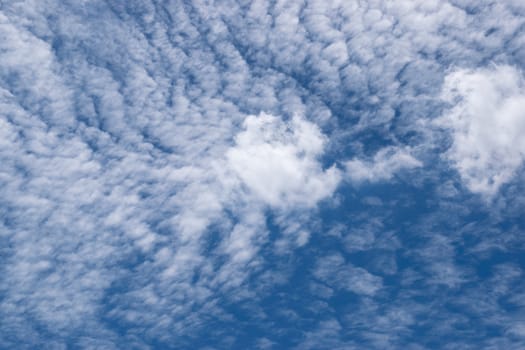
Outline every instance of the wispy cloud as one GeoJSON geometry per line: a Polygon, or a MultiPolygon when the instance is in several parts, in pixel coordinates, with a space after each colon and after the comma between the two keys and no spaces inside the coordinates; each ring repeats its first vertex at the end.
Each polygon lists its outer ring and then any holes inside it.
{"type": "Polygon", "coordinates": [[[408,151],[392,147],[382,149],[376,153],[371,161],[364,161],[359,159],[355,159],[345,162],[346,174],[350,180],[357,183],[365,181],[373,182],[382,181],[388,181],[393,177],[395,173],[403,169],[408,169],[420,167],[422,166],[422,162],[413,157],[408,151]]]}

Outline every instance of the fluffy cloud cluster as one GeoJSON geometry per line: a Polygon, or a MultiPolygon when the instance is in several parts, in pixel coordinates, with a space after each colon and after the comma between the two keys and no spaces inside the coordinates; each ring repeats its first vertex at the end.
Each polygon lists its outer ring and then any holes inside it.
{"type": "Polygon", "coordinates": [[[447,155],[459,172],[469,189],[475,192],[490,196],[494,196],[501,186],[510,181],[525,159],[525,89],[522,72],[513,66],[495,66],[491,68],[474,70],[464,69],[454,71],[446,77],[442,93],[443,99],[452,106],[438,121],[440,125],[450,129],[452,135],[453,143],[447,155]]]}
{"type": "Polygon", "coordinates": [[[277,207],[303,206],[310,207],[333,193],[341,177],[339,170],[334,166],[324,171],[318,159],[322,152],[326,140],[315,125],[297,116],[287,123],[273,116],[262,114],[258,116],[248,116],[243,125],[245,130],[236,136],[236,146],[227,151],[226,155],[228,164],[250,192],[267,204],[277,207]]]}

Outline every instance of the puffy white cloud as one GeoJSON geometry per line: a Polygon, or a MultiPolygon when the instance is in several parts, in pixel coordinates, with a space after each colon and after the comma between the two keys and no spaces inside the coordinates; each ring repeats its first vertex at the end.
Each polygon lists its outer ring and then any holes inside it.
{"type": "Polygon", "coordinates": [[[320,200],[329,196],[333,193],[341,178],[340,172],[334,165],[324,171],[318,157],[322,154],[325,142],[325,138],[316,125],[296,115],[288,124],[277,117],[265,114],[257,116],[248,116],[244,122],[244,130],[235,137],[236,145],[227,151],[226,157],[229,165],[234,172],[251,193],[268,205],[279,207],[301,206],[310,207],[316,204],[320,200]]]}
{"type": "Polygon", "coordinates": [[[403,169],[408,169],[422,166],[422,163],[411,155],[408,149],[403,149],[395,147],[386,147],[377,152],[370,161],[355,159],[345,162],[346,171],[346,175],[351,181],[356,182],[368,181],[373,182],[390,180],[394,175],[397,172],[403,169]]]}
{"type": "Polygon", "coordinates": [[[451,106],[437,122],[441,126],[450,129],[453,143],[446,155],[457,169],[466,185],[471,191],[489,196],[495,195],[501,186],[510,181],[525,159],[525,89],[522,72],[513,66],[497,66],[485,69],[459,69],[447,75],[443,88],[442,96],[451,106]]]}

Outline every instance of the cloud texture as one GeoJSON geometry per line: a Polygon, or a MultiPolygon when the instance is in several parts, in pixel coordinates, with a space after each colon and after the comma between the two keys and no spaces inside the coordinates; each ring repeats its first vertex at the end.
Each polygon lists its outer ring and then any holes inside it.
{"type": "Polygon", "coordinates": [[[525,62],[525,9],[520,1],[289,1],[120,1],[23,0],[0,2],[0,349],[327,349],[524,348],[523,296],[524,168],[523,69],[525,62]]]}

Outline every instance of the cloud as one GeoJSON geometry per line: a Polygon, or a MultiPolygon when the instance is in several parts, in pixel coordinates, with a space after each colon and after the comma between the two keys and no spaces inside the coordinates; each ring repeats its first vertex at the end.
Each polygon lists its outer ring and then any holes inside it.
{"type": "Polygon", "coordinates": [[[242,183],[255,197],[272,206],[285,208],[293,206],[310,207],[316,204],[320,200],[332,195],[341,178],[340,171],[334,166],[324,170],[318,158],[322,155],[323,150],[326,140],[316,125],[298,116],[287,123],[276,117],[265,114],[257,116],[248,116],[243,123],[244,130],[235,136],[236,145],[227,151],[226,156],[228,164],[242,183]]]}
{"type": "Polygon", "coordinates": [[[350,291],[359,295],[371,296],[378,292],[382,287],[382,281],[381,277],[373,275],[366,270],[346,263],[344,257],[338,254],[333,255],[320,258],[313,273],[315,277],[324,282],[329,286],[336,289],[350,291]]]}
{"type": "Polygon", "coordinates": [[[523,189],[517,182],[491,211],[477,211],[477,198],[466,199],[437,151],[443,134],[425,124],[442,111],[441,86],[450,66],[459,65],[471,73],[492,71],[471,69],[493,61],[524,67],[523,5],[518,1],[492,2],[420,0],[359,2],[314,0],[224,2],[136,0],[124,1],[21,0],[2,2],[0,14],[0,348],[258,348],[423,348],[444,346],[474,348],[518,348],[519,326],[512,331],[518,312],[510,312],[505,303],[524,289],[516,272],[491,281],[475,272],[492,264],[490,253],[503,252],[496,260],[519,263],[522,235],[523,189]],[[405,182],[402,193],[384,190],[396,175],[411,169],[425,188],[417,192],[405,182]],[[369,182],[365,198],[349,183],[369,182]],[[425,187],[441,188],[439,199],[425,187]],[[465,223],[478,217],[488,217],[487,222],[465,223]],[[516,340],[490,339],[496,333],[516,340]]]}
{"type": "Polygon", "coordinates": [[[365,181],[371,182],[386,181],[390,180],[398,172],[404,169],[409,169],[421,167],[422,163],[411,155],[409,150],[395,147],[386,147],[377,152],[371,160],[365,161],[359,159],[355,159],[345,162],[346,176],[350,181],[358,183],[365,181]]]}
{"type": "Polygon", "coordinates": [[[442,98],[451,106],[436,123],[450,131],[453,143],[446,156],[459,172],[467,187],[473,192],[493,197],[502,185],[510,181],[525,159],[525,93],[525,89],[522,72],[516,67],[501,65],[482,69],[459,69],[448,74],[443,87],[442,98]]]}

